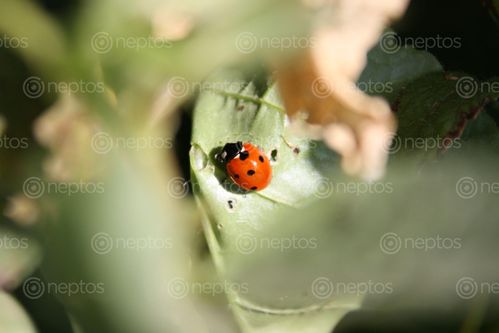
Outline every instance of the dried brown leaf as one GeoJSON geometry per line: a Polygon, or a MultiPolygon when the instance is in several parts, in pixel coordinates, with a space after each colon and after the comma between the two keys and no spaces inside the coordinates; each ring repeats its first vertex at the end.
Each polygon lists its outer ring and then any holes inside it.
{"type": "Polygon", "coordinates": [[[322,125],[322,137],[329,146],[342,155],[342,166],[347,173],[371,180],[382,177],[387,158],[387,145],[396,129],[396,122],[387,102],[379,98],[369,96],[356,87],[356,82],[366,64],[366,54],[377,41],[383,30],[390,21],[400,16],[406,8],[408,1],[394,0],[377,1],[367,0],[354,0],[344,1],[336,0],[323,4],[323,10],[328,12],[326,23],[320,25],[314,32],[312,37],[315,41],[314,46],[283,65],[278,65],[277,77],[287,111],[292,119],[298,114],[304,112],[308,115],[307,119],[308,123],[322,125]]]}

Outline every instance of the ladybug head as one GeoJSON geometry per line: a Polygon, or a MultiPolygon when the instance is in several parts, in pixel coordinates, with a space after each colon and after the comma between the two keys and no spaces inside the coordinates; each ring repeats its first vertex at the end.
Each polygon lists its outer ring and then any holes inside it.
{"type": "Polygon", "coordinates": [[[226,143],[222,150],[217,156],[218,161],[221,163],[225,164],[227,163],[234,158],[242,151],[243,147],[243,143],[239,141],[240,142],[232,143],[226,143]]]}

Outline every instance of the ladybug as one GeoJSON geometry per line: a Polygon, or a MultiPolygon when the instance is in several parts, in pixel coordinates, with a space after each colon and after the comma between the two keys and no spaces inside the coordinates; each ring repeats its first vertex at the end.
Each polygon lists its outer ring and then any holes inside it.
{"type": "Polygon", "coordinates": [[[237,143],[226,143],[222,150],[217,156],[219,162],[225,165],[227,173],[233,182],[243,189],[254,191],[264,189],[270,183],[272,176],[272,169],[269,160],[261,149],[250,143],[235,142],[237,143]]]}

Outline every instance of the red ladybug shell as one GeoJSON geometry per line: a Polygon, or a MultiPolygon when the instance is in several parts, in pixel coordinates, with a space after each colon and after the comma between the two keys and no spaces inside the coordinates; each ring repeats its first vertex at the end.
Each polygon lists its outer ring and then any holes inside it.
{"type": "Polygon", "coordinates": [[[226,166],[226,170],[232,181],[242,188],[248,190],[262,190],[270,183],[272,176],[272,170],[269,159],[265,155],[262,150],[250,143],[244,143],[244,144],[238,154],[233,158],[227,161],[226,166]]]}

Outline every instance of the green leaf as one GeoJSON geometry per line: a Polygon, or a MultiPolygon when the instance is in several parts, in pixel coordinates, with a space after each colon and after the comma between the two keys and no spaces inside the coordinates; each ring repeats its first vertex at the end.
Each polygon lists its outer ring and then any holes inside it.
{"type": "Polygon", "coordinates": [[[65,50],[64,35],[62,29],[41,8],[33,2],[28,0],[5,0],[0,3],[0,31],[4,32],[11,36],[16,37],[27,46],[18,47],[14,49],[22,54],[30,65],[35,66],[36,70],[52,78],[56,77],[54,72],[60,75],[66,74],[62,65],[66,64],[65,57],[66,55],[65,50]],[[25,24],[19,24],[19,17],[23,17],[25,24]]]}
{"type": "MultiPolygon", "coordinates": [[[[442,71],[442,67],[436,58],[428,52],[417,50],[411,47],[399,46],[397,52],[386,52],[379,44],[370,51],[367,56],[367,64],[357,83],[359,88],[369,94],[384,96],[392,104],[400,92],[408,83],[419,77],[429,73],[442,71]]],[[[380,43],[391,34],[385,34],[380,43]]]]}
{"type": "MultiPolygon", "coordinates": [[[[267,219],[265,229],[252,240],[257,244],[268,239],[315,239],[317,247],[280,250],[268,246],[255,249],[251,256],[240,254],[230,259],[241,264],[229,273],[235,281],[247,281],[250,291],[257,287],[261,292],[257,297],[266,298],[265,292],[286,295],[289,304],[298,297],[294,280],[306,281],[317,297],[331,293],[336,300],[349,295],[356,296],[357,292],[366,296],[365,306],[383,308],[413,310],[421,308],[445,310],[463,301],[468,296],[458,287],[462,278],[469,277],[479,286],[495,280],[498,273],[498,266],[493,263],[497,258],[486,253],[497,253],[498,245],[495,239],[499,231],[497,223],[498,209],[497,157],[468,153],[428,166],[422,170],[416,160],[399,161],[392,166],[383,182],[360,195],[340,184],[350,184],[360,190],[363,184],[337,178],[328,196],[302,209],[284,211],[267,219]],[[322,280],[322,289],[318,288],[317,279],[322,280]],[[285,221],[285,226],[272,221],[285,221]]],[[[468,298],[496,297],[478,289],[468,298]]]]}
{"type": "MultiPolygon", "coordinates": [[[[88,193],[79,193],[71,195],[53,194],[51,198],[57,207],[58,214],[44,216],[43,234],[46,238],[46,253],[42,271],[44,280],[48,283],[63,285],[80,281],[93,285],[93,292],[76,291],[72,294],[62,293],[56,295],[85,332],[90,331],[123,332],[152,331],[197,332],[202,331],[200,321],[195,317],[191,293],[179,291],[174,286],[189,287],[188,266],[188,227],[192,226],[191,203],[183,199],[184,195],[171,187],[179,181],[173,173],[173,167],[163,163],[163,152],[157,149],[131,151],[118,149],[102,157],[109,171],[104,173],[92,182],[99,190],[88,193]],[[187,313],[191,317],[189,322],[179,322],[178,318],[187,313]]],[[[130,133],[122,131],[122,137],[131,137],[130,133]]]]}
{"type": "Polygon", "coordinates": [[[192,141],[191,163],[194,174],[200,183],[197,187],[201,195],[207,194],[205,199],[216,198],[209,206],[223,208],[219,211],[227,213],[227,204],[221,205],[220,198],[226,198],[225,204],[230,198],[243,199],[235,203],[237,207],[228,214],[232,217],[246,209],[253,210],[261,205],[270,209],[276,204],[294,206],[302,204],[316,192],[316,183],[322,179],[317,164],[329,165],[334,158],[333,153],[326,153],[324,147],[315,142],[294,136],[285,128],[285,117],[284,110],[278,97],[276,87],[272,86],[262,97],[258,97],[252,83],[246,84],[239,78],[206,82],[210,86],[227,88],[204,92],[200,97],[195,110],[192,141]],[[271,185],[262,191],[242,194],[238,188],[226,179],[222,166],[218,165],[214,158],[215,153],[221,149],[226,142],[249,141],[261,147],[270,157],[272,151],[276,150],[276,160],[273,164],[273,179],[271,185]],[[210,184],[219,186],[210,188],[210,184]]]}
{"type": "Polygon", "coordinates": [[[42,257],[40,245],[30,237],[13,232],[6,228],[2,227],[0,230],[0,287],[5,288],[15,288],[20,282],[34,271],[40,262],[42,257]]]}
{"type": "Polygon", "coordinates": [[[295,333],[304,333],[331,332],[331,328],[349,311],[355,309],[358,305],[347,307],[343,309],[330,310],[332,309],[318,308],[310,311],[296,312],[290,311],[277,314],[273,313],[258,312],[238,307],[232,310],[243,320],[240,320],[243,332],[274,333],[280,333],[284,332],[295,333]]]}
{"type": "Polygon", "coordinates": [[[474,147],[480,146],[484,147],[488,146],[491,151],[499,152],[499,130],[494,120],[490,115],[485,112],[481,112],[477,117],[477,118],[469,122],[468,126],[464,130],[461,138],[466,144],[470,143],[474,147]]]}
{"type": "Polygon", "coordinates": [[[494,88],[499,83],[495,81],[479,81],[469,76],[460,74],[440,73],[432,73],[424,76],[411,82],[399,97],[395,107],[399,122],[398,135],[402,148],[415,150],[414,146],[407,143],[407,139],[423,139],[432,138],[442,140],[441,144],[430,150],[432,152],[446,149],[448,145],[461,136],[467,125],[483,111],[488,102],[499,97],[499,89],[494,88]]]}
{"type": "Polygon", "coordinates": [[[259,56],[281,57],[284,53],[291,54],[297,51],[292,48],[283,49],[272,47],[268,41],[291,36],[307,36],[312,15],[308,11],[304,11],[302,4],[298,1],[279,0],[270,2],[262,0],[240,3],[234,3],[223,0],[209,1],[188,1],[180,3],[171,0],[168,7],[173,13],[179,12],[191,14],[195,18],[193,32],[180,41],[166,41],[166,47],[131,48],[119,46],[117,41],[124,36],[140,36],[140,38],[150,38],[151,23],[147,20],[137,21],[137,12],[149,11],[149,17],[159,15],[152,10],[158,8],[157,1],[151,0],[124,6],[118,1],[92,1],[86,17],[79,22],[81,52],[94,56],[98,56],[102,63],[103,69],[114,86],[128,84],[135,90],[148,86],[152,89],[163,83],[166,77],[171,76],[182,79],[189,93],[194,92],[192,88],[216,68],[242,60],[252,61],[259,56]],[[90,49],[92,38],[104,34],[105,39],[101,41],[110,48],[97,54],[90,49]],[[123,67],[127,68],[126,72],[121,71],[123,67]]]}
{"type": "MultiPolygon", "coordinates": [[[[323,175],[324,170],[330,170],[337,164],[336,156],[321,144],[293,135],[286,126],[286,117],[275,86],[271,86],[261,97],[257,95],[255,86],[251,83],[246,84],[238,73],[221,73],[205,85],[217,88],[201,93],[194,112],[192,146],[190,154],[192,179],[195,196],[205,216],[204,228],[214,260],[220,274],[227,279],[226,272],[231,271],[238,265],[244,265],[245,259],[234,265],[231,256],[243,253],[249,258],[253,249],[246,247],[245,240],[252,239],[266,225],[261,223],[277,212],[295,207],[301,207],[314,201],[321,195],[321,187],[326,181],[323,175]],[[214,157],[226,142],[249,141],[259,146],[270,156],[273,150],[277,151],[276,160],[273,164],[273,180],[266,189],[256,192],[243,192],[227,178],[223,167],[217,163],[214,157]]],[[[229,300],[235,305],[234,311],[244,332],[328,332],[343,314],[359,305],[357,300],[325,306],[324,301],[310,296],[308,283],[289,277],[296,282],[298,296],[291,301],[273,292],[268,293],[265,299],[258,296],[264,291],[253,288],[244,292],[228,291],[229,300]]],[[[285,221],[273,221],[277,224],[285,225],[285,221]]],[[[244,280],[234,282],[245,286],[244,280]]]]}

